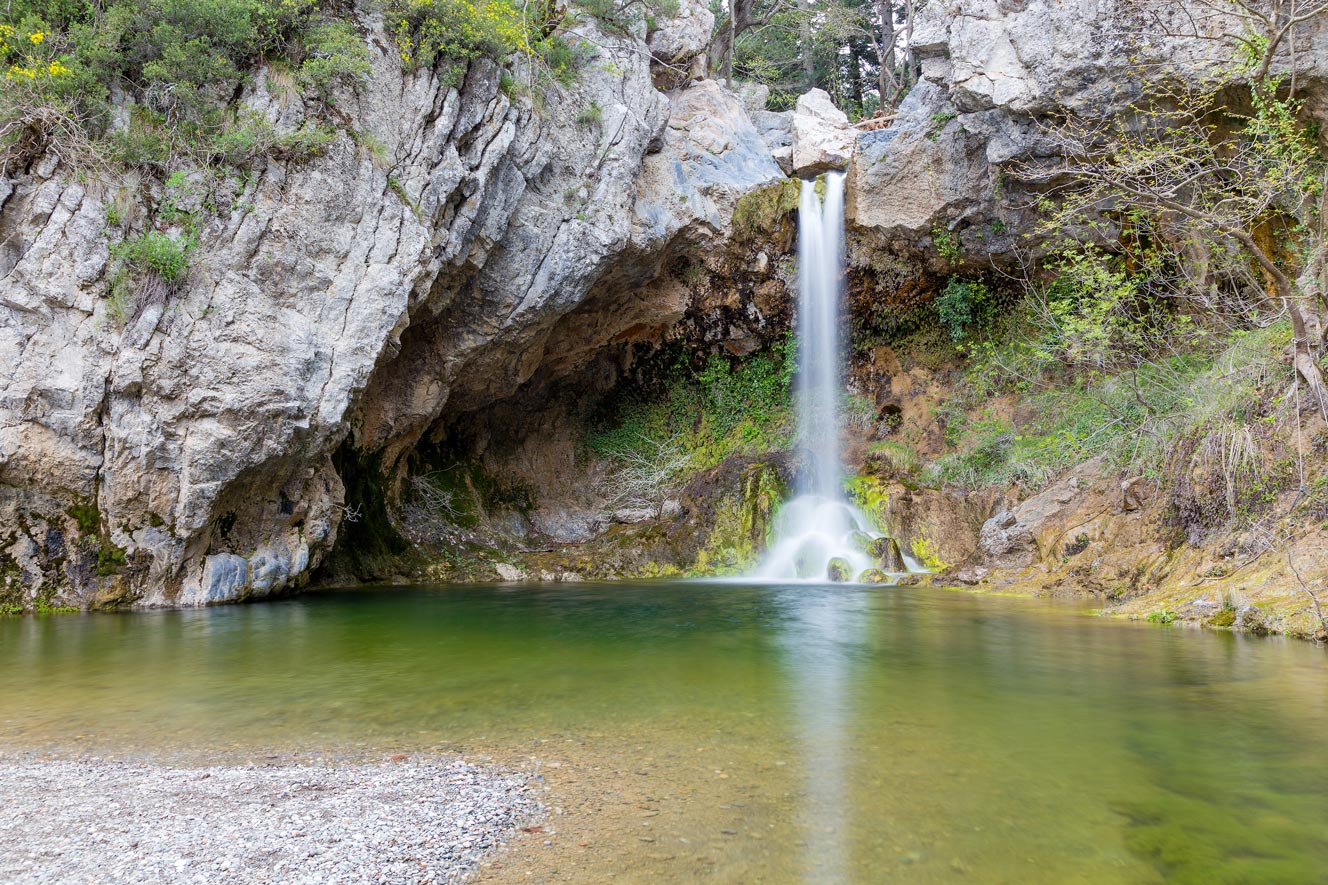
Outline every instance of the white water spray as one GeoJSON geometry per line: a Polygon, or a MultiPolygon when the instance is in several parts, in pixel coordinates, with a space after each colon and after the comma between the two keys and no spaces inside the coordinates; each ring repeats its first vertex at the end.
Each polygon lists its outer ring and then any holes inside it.
{"type": "Polygon", "coordinates": [[[857,580],[868,570],[881,568],[878,558],[868,551],[880,536],[869,520],[844,494],[841,469],[839,407],[842,357],[840,343],[841,308],[844,274],[844,173],[826,173],[823,188],[807,180],[801,186],[798,229],[799,286],[799,368],[797,398],[799,445],[810,454],[811,462],[800,477],[798,496],[782,508],[775,526],[775,542],[759,570],[758,577],[785,580],[857,580]]]}

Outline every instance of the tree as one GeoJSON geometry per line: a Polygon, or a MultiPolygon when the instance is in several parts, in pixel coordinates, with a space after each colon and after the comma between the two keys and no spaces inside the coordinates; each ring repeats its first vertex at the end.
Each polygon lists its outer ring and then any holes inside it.
{"type": "Polygon", "coordinates": [[[1204,84],[1151,81],[1131,111],[1104,122],[1074,118],[1049,130],[1064,160],[1049,167],[1024,169],[1025,177],[1045,183],[1062,181],[1047,202],[1049,230],[1101,230],[1103,218],[1113,219],[1146,241],[1146,252],[1157,260],[1203,268],[1201,287],[1239,284],[1241,263],[1253,262],[1268,297],[1286,311],[1292,320],[1295,368],[1328,421],[1328,392],[1320,365],[1325,342],[1321,318],[1328,293],[1328,244],[1320,227],[1328,214],[1328,172],[1294,89],[1294,29],[1328,12],[1328,0],[1198,0],[1185,9],[1151,0],[1136,0],[1135,10],[1171,38],[1203,39],[1227,49],[1226,63],[1204,84]],[[1284,60],[1291,71],[1276,72],[1284,60]]]}
{"type": "Polygon", "coordinates": [[[854,115],[867,113],[870,108],[892,108],[917,79],[917,67],[908,49],[914,15],[920,0],[730,0],[720,12],[709,54],[710,69],[730,82],[735,78],[769,85],[774,106],[789,106],[797,95],[815,86],[827,90],[842,108],[854,115]]]}

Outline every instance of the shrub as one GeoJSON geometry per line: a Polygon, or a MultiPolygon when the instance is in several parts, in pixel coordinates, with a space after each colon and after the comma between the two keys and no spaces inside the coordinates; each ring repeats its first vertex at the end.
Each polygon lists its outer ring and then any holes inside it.
{"type": "Polygon", "coordinates": [[[354,84],[366,81],[371,71],[367,48],[364,41],[349,23],[344,21],[322,21],[309,30],[304,42],[306,57],[300,67],[300,85],[313,90],[322,100],[328,100],[332,89],[339,84],[354,84]]]}
{"type": "Polygon", "coordinates": [[[154,231],[148,231],[139,236],[111,246],[112,254],[131,270],[139,273],[154,272],[164,281],[173,283],[181,279],[188,266],[190,254],[196,244],[193,236],[186,236],[180,239],[154,231]]]}
{"type": "Polygon", "coordinates": [[[942,324],[948,328],[952,341],[964,340],[969,327],[991,303],[991,294],[984,283],[955,276],[948,279],[945,287],[935,301],[938,318],[942,324]]]}
{"type": "Polygon", "coordinates": [[[733,454],[766,452],[785,447],[789,444],[793,359],[789,341],[735,363],[716,355],[707,360],[699,372],[692,370],[682,358],[666,368],[661,364],[660,378],[654,387],[619,392],[602,405],[602,412],[587,440],[587,447],[596,454],[624,463],[623,453],[630,451],[657,456],[661,440],[680,446],[688,471],[705,470],[733,454]]]}
{"type": "Polygon", "coordinates": [[[603,112],[599,105],[592,101],[591,104],[579,112],[576,118],[576,122],[580,125],[590,127],[597,126],[601,123],[603,112]]]}
{"type": "Polygon", "coordinates": [[[879,469],[889,474],[909,476],[917,474],[921,468],[921,458],[913,448],[905,443],[893,440],[885,440],[873,444],[868,451],[868,462],[875,462],[879,469]]]}
{"type": "Polygon", "coordinates": [[[403,62],[412,68],[431,68],[440,59],[460,60],[483,57],[500,60],[517,51],[529,51],[531,47],[521,13],[507,0],[395,0],[388,5],[387,18],[393,22],[394,34],[403,62]]]}

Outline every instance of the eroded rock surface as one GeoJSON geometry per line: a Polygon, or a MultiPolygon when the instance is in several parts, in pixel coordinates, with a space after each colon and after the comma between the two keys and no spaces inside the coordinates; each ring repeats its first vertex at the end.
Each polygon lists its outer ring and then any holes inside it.
{"type": "Polygon", "coordinates": [[[808,177],[829,170],[839,170],[847,166],[852,156],[857,134],[848,124],[847,115],[833,104],[828,94],[819,89],[812,89],[798,98],[792,120],[792,148],[791,161],[793,172],[801,177],[808,177]]]}
{"type": "MultiPolygon", "coordinates": [[[[504,94],[495,65],[474,61],[455,87],[428,71],[411,74],[373,40],[374,70],[367,87],[338,101],[354,129],[308,163],[272,160],[205,214],[199,177],[173,195],[201,220],[201,238],[187,277],[174,285],[146,279],[125,305],[110,298],[109,188],[82,183],[52,153],[0,189],[0,351],[8,368],[0,397],[0,546],[7,599],[30,604],[207,604],[269,594],[300,584],[330,549],[344,523],[364,517],[346,502],[347,463],[391,466],[405,456],[444,411],[504,397],[561,354],[549,346],[591,349],[633,317],[610,317],[582,343],[553,331],[594,294],[605,307],[632,302],[628,290],[649,278],[676,239],[723,235],[738,196],[781,175],[739,101],[708,82],[667,97],[652,86],[649,50],[635,37],[600,34],[583,22],[600,55],[573,89],[551,94],[542,110],[504,94]]],[[[314,109],[271,95],[261,73],[240,103],[283,130],[297,127],[314,109]]],[[[657,52],[674,55],[692,52],[709,12],[699,7],[654,36],[657,52]]],[[[681,307],[640,303],[633,312],[665,324],[681,307]]]]}

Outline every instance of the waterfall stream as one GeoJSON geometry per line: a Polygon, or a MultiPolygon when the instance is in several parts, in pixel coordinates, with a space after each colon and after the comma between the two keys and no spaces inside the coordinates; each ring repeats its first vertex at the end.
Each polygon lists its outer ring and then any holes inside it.
{"type": "MultiPolygon", "coordinates": [[[[874,569],[884,578],[888,572],[880,554],[882,536],[869,519],[844,493],[841,457],[839,407],[843,358],[840,339],[844,276],[844,173],[830,172],[823,177],[824,185],[804,180],[801,188],[798,227],[799,290],[798,315],[798,383],[796,393],[799,447],[808,453],[810,462],[800,474],[796,497],[781,509],[774,528],[774,542],[756,576],[777,580],[856,581],[874,569]]],[[[896,567],[917,568],[897,555],[896,567]]]]}

